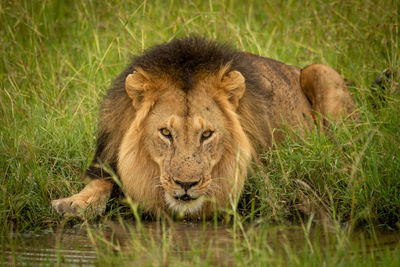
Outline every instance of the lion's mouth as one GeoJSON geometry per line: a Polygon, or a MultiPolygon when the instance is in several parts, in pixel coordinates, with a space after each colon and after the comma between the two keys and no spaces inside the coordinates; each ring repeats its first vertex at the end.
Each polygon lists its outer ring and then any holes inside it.
{"type": "Polygon", "coordinates": [[[203,204],[204,200],[202,196],[190,196],[189,194],[185,193],[181,195],[173,195],[166,193],[165,196],[166,203],[167,203],[170,209],[178,213],[184,212],[186,214],[193,214],[199,211],[201,208],[203,204]]]}
{"type": "Polygon", "coordinates": [[[186,192],[184,195],[178,196],[175,195],[174,198],[176,200],[184,201],[186,202],[198,199],[198,197],[193,197],[189,195],[186,192]]]}

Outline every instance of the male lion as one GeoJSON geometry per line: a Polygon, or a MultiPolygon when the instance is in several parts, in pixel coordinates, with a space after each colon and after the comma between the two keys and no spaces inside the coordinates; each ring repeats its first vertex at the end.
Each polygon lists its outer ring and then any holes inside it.
{"type": "Polygon", "coordinates": [[[126,70],[118,77],[104,99],[101,108],[96,152],[92,163],[85,174],[92,179],[81,192],[70,197],[52,201],[52,207],[61,214],[68,213],[76,214],[89,207],[93,208],[100,214],[115,187],[111,173],[117,174],[122,184],[122,191],[143,207],[145,211],[155,215],[161,212],[184,214],[188,219],[211,215],[216,211],[226,208],[238,197],[245,182],[250,161],[257,159],[258,152],[271,146],[272,140],[283,139],[282,125],[287,125],[304,133],[312,127],[313,122],[323,127],[331,120],[336,121],[354,112],[354,104],[342,77],[334,70],[326,65],[315,64],[302,69],[267,58],[234,50],[228,46],[196,37],[172,41],[155,47],[136,57],[126,70]]]}

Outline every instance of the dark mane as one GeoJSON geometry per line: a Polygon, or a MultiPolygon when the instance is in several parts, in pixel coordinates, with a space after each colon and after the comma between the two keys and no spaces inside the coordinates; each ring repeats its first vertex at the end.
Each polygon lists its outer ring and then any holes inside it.
{"type": "MultiPolygon", "coordinates": [[[[245,98],[250,98],[254,100],[252,105],[246,105],[251,114],[257,114],[261,106],[265,106],[265,100],[272,96],[272,92],[262,89],[266,86],[260,81],[260,74],[254,66],[252,62],[256,56],[249,53],[239,52],[228,45],[215,42],[198,36],[172,40],[167,43],[156,46],[147,50],[140,56],[136,56],[123,72],[118,76],[104,98],[101,110],[97,142],[97,147],[92,165],[87,172],[88,177],[107,177],[111,175],[95,166],[105,162],[116,172],[118,149],[123,136],[135,115],[131,100],[125,91],[125,81],[127,76],[139,68],[151,74],[169,75],[173,80],[183,83],[183,91],[191,90],[193,77],[198,73],[216,73],[225,65],[229,64],[227,71],[237,70],[245,77],[246,87],[245,98]],[[254,101],[260,104],[255,105],[254,101]]],[[[272,66],[277,63],[272,60],[264,58],[272,66]]],[[[246,107],[238,107],[238,114],[246,107]]]]}
{"type": "Polygon", "coordinates": [[[217,43],[197,36],[181,39],[175,39],[170,42],[156,46],[145,51],[143,55],[134,58],[131,66],[135,69],[140,68],[147,72],[156,74],[160,73],[169,74],[173,79],[177,79],[183,82],[189,90],[193,75],[200,72],[205,73],[215,73],[223,66],[233,62],[238,52],[228,45],[217,43]]]}

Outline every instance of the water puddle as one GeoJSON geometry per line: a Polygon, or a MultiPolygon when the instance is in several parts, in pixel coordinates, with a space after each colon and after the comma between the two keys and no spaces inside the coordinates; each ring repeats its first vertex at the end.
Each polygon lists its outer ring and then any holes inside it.
{"type": "Polygon", "coordinates": [[[312,250],[313,244],[334,249],[338,242],[351,242],[357,248],[361,247],[369,251],[375,251],[399,248],[400,232],[377,232],[371,236],[361,232],[355,232],[350,239],[340,237],[336,231],[325,232],[314,229],[305,232],[304,227],[296,226],[288,227],[268,226],[244,227],[225,225],[216,227],[210,223],[175,222],[170,225],[158,223],[145,223],[140,226],[132,224],[110,222],[100,227],[77,226],[66,229],[59,229],[54,232],[50,231],[44,231],[40,233],[15,235],[6,242],[3,237],[0,253],[0,259],[3,264],[20,265],[57,265],[80,266],[92,266],[107,262],[107,257],[129,258],[129,266],[144,263],[144,266],[157,261],[161,266],[164,259],[177,254],[180,259],[190,258],[194,255],[198,257],[199,263],[205,257],[210,257],[220,265],[232,265],[233,253],[247,253],[246,249],[257,247],[276,253],[287,251],[289,245],[294,252],[307,246],[312,250]]]}
{"type": "Polygon", "coordinates": [[[7,244],[3,244],[3,248],[0,252],[1,262],[3,263],[7,262],[13,265],[52,265],[56,263],[61,263],[73,266],[93,266],[96,261],[97,254],[89,240],[86,231],[79,229],[66,229],[60,236],[49,231],[44,231],[40,233],[30,234],[31,233],[17,235],[11,238],[10,242],[7,244]]]}

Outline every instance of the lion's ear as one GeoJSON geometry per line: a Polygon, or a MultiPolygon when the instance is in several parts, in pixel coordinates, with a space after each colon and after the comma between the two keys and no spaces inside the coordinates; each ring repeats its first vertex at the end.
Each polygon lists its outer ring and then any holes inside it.
{"type": "Polygon", "coordinates": [[[135,71],[131,74],[130,74],[126,77],[125,84],[125,88],[128,95],[132,100],[133,102],[134,107],[138,107],[142,101],[143,99],[144,94],[147,88],[148,82],[148,77],[141,71],[135,71]]]}
{"type": "Polygon", "coordinates": [[[238,71],[232,71],[223,76],[222,83],[222,87],[228,95],[228,97],[233,106],[236,108],[238,107],[240,99],[242,98],[245,92],[245,79],[242,74],[238,71]]]}

